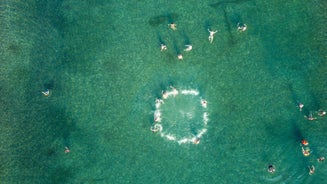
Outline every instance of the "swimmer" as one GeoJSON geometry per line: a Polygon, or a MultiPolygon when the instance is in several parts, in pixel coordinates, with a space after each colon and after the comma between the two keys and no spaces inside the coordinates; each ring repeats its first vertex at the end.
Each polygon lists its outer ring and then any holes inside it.
{"type": "Polygon", "coordinates": [[[178,54],[177,58],[180,60],[183,60],[183,58],[182,54],[178,54]]]}
{"type": "Polygon", "coordinates": [[[168,24],[168,26],[173,30],[177,30],[177,24],[173,23],[168,24]]]}
{"type": "Polygon", "coordinates": [[[162,99],[158,99],[158,97],[155,102],[155,105],[157,109],[160,108],[161,104],[164,104],[164,101],[162,99]]]}
{"type": "Polygon", "coordinates": [[[42,94],[47,97],[50,95],[50,90],[48,89],[44,90],[46,91],[42,91],[42,94]]]}
{"type": "Polygon", "coordinates": [[[312,165],[310,168],[308,165],[309,169],[309,175],[310,175],[314,174],[315,170],[315,167],[312,165]]]}
{"type": "Polygon", "coordinates": [[[192,45],[185,45],[186,49],[185,47],[184,51],[188,51],[187,52],[192,50],[192,45]]]}
{"type": "Polygon", "coordinates": [[[170,87],[173,91],[174,98],[178,93],[178,90],[174,87],[170,85],[170,87]]]}
{"type": "Polygon", "coordinates": [[[161,118],[159,114],[158,116],[155,116],[154,119],[155,122],[161,122],[161,118]]]}
{"type": "Polygon", "coordinates": [[[64,151],[65,153],[69,153],[70,151],[70,149],[66,146],[64,151]]]}
{"type": "Polygon", "coordinates": [[[319,162],[323,162],[325,159],[325,157],[320,157],[316,160],[319,162]]]}
{"type": "Polygon", "coordinates": [[[275,172],[275,167],[274,166],[270,164],[269,166],[268,164],[268,172],[273,173],[275,172]]]}
{"type": "Polygon", "coordinates": [[[168,93],[163,91],[162,90],[162,95],[163,99],[167,99],[168,97],[168,93]]]}
{"type": "Polygon", "coordinates": [[[240,23],[238,23],[237,26],[238,31],[242,32],[246,31],[247,27],[247,25],[246,24],[240,25],[240,23]]]}
{"type": "Polygon", "coordinates": [[[305,150],[302,146],[302,152],[304,156],[309,156],[310,154],[310,148],[306,147],[305,150]]]}
{"type": "Polygon", "coordinates": [[[200,143],[200,139],[201,138],[197,137],[193,140],[193,144],[199,144],[200,143]]]}
{"type": "Polygon", "coordinates": [[[307,140],[304,139],[300,142],[305,146],[307,146],[309,144],[307,140]]]}
{"type": "Polygon", "coordinates": [[[155,104],[164,104],[164,101],[162,99],[158,99],[158,97],[155,102],[157,103],[155,104]]]}
{"type": "Polygon", "coordinates": [[[167,46],[165,44],[161,44],[161,51],[163,51],[167,50],[167,46]]]}
{"type": "Polygon", "coordinates": [[[208,38],[210,43],[212,43],[214,38],[214,34],[218,33],[217,32],[217,30],[215,31],[210,31],[210,29],[208,29],[209,33],[209,37],[208,38]]]}
{"type": "Polygon", "coordinates": [[[302,111],[302,110],[304,106],[304,104],[300,103],[298,103],[299,110],[302,111]]]}
{"type": "Polygon", "coordinates": [[[304,117],[309,120],[312,121],[312,120],[316,120],[318,118],[314,117],[313,116],[313,115],[311,111],[310,112],[308,116],[305,115],[304,117]]]}
{"type": "Polygon", "coordinates": [[[319,109],[317,114],[319,115],[317,116],[321,116],[321,117],[326,115],[326,111],[325,111],[321,109],[319,109]]]}
{"type": "Polygon", "coordinates": [[[156,124],[150,128],[151,131],[155,133],[155,132],[162,131],[162,126],[160,124],[156,124]]]}
{"type": "Polygon", "coordinates": [[[154,115],[154,121],[156,122],[160,122],[161,120],[161,114],[159,110],[155,110],[154,115]]]}
{"type": "Polygon", "coordinates": [[[203,99],[201,99],[201,103],[204,108],[208,107],[207,106],[207,101],[203,99]]]}

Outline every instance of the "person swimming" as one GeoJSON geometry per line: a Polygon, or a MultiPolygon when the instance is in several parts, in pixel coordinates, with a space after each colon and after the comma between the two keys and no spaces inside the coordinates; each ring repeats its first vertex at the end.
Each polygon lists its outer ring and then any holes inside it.
{"type": "Polygon", "coordinates": [[[161,51],[163,51],[167,50],[167,46],[165,44],[161,44],[161,51]]]}
{"type": "Polygon", "coordinates": [[[46,91],[42,91],[42,94],[47,97],[50,95],[50,90],[48,89],[44,90],[46,91]]]}
{"type": "Polygon", "coordinates": [[[199,144],[200,143],[200,139],[201,138],[198,137],[194,138],[193,143],[194,144],[199,144]]]}
{"type": "Polygon", "coordinates": [[[176,30],[177,30],[177,24],[173,23],[171,23],[167,25],[171,28],[169,29],[176,30]]]}
{"type": "Polygon", "coordinates": [[[308,166],[309,168],[309,175],[310,175],[314,174],[315,170],[315,168],[312,164],[311,168],[310,166],[308,166]]]}
{"type": "Polygon", "coordinates": [[[207,106],[207,101],[203,99],[201,99],[201,104],[205,109],[207,106]]]}
{"type": "Polygon", "coordinates": [[[217,29],[216,31],[212,31],[209,29],[208,28],[209,34],[209,35],[208,39],[210,43],[212,43],[214,38],[214,34],[218,33],[217,32],[217,29]]]}
{"type": "Polygon", "coordinates": [[[237,26],[238,31],[243,32],[247,30],[247,25],[246,24],[240,25],[242,24],[238,23],[237,26]]]}
{"type": "Polygon", "coordinates": [[[321,109],[319,109],[317,114],[319,115],[317,116],[321,116],[321,117],[326,115],[326,111],[325,111],[321,109]]]}
{"type": "Polygon", "coordinates": [[[311,121],[318,119],[312,115],[314,114],[310,111],[308,116],[304,115],[305,118],[311,121]]]}
{"type": "Polygon", "coordinates": [[[65,153],[69,153],[70,151],[71,150],[67,147],[69,146],[66,146],[64,151],[65,153]]]}
{"type": "Polygon", "coordinates": [[[183,50],[187,52],[192,50],[192,45],[188,44],[190,45],[185,45],[186,48],[183,50]]]}
{"type": "Polygon", "coordinates": [[[305,146],[306,146],[310,143],[306,140],[304,139],[300,142],[305,146]]]}
{"type": "Polygon", "coordinates": [[[160,124],[156,124],[150,128],[151,131],[155,133],[155,132],[162,131],[162,125],[160,124]]]}
{"type": "Polygon", "coordinates": [[[320,157],[316,160],[319,162],[323,162],[325,159],[325,157],[320,157]]]}
{"type": "Polygon", "coordinates": [[[304,156],[309,156],[311,152],[310,150],[311,149],[307,147],[305,148],[302,147],[302,152],[304,156]]]}
{"type": "Polygon", "coordinates": [[[270,164],[269,166],[268,164],[268,172],[273,173],[275,172],[275,167],[274,166],[270,164]]]}
{"type": "Polygon", "coordinates": [[[304,106],[304,104],[300,102],[299,102],[297,106],[298,106],[300,111],[302,111],[302,110],[304,106]]]}

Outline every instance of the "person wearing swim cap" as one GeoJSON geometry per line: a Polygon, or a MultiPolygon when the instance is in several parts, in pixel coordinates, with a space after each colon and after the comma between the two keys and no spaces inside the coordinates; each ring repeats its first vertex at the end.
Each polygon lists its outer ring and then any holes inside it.
{"type": "Polygon", "coordinates": [[[305,146],[307,146],[309,144],[307,140],[304,139],[300,142],[305,146]]]}

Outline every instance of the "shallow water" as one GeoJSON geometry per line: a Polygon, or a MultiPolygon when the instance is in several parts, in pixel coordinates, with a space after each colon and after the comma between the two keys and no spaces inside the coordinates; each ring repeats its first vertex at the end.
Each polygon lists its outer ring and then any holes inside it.
{"type": "Polygon", "coordinates": [[[1,112],[0,176],[2,183],[323,183],[326,176],[326,163],[317,163],[318,156],[326,156],[326,117],[319,117],[313,122],[306,120],[304,116],[321,108],[327,110],[326,55],[326,3],[322,1],[279,1],[269,2],[249,0],[229,1],[130,1],[94,2],[60,1],[24,1],[15,0],[0,2],[1,42],[0,92],[1,112]],[[201,97],[208,101],[207,111],[209,119],[206,126],[207,132],[201,136],[201,142],[196,145],[191,143],[179,144],[150,131],[154,117],[156,98],[162,98],[162,91],[170,90],[169,85],[179,90],[192,88],[200,93],[192,98],[169,98],[163,106],[163,122],[172,127],[175,134],[194,133],[194,128],[186,129],[190,125],[200,130],[203,110],[199,103],[201,97]],[[307,157],[302,155],[300,141],[306,138],[313,153],[307,157]],[[207,29],[217,30],[213,43],[209,43],[207,29]],[[245,32],[237,32],[237,23],[245,23],[248,27],[245,32]],[[316,173],[310,177],[308,173],[310,164],[316,166],[316,173]],[[170,30],[166,24],[176,21],[177,31],[170,30]],[[267,172],[268,164],[272,164],[277,168],[274,174],[267,172]],[[193,44],[193,50],[188,52],[183,51],[185,44],[193,44]],[[180,130],[171,124],[175,119],[181,121],[180,130]],[[160,43],[166,44],[168,49],[160,53],[160,43]],[[50,89],[50,96],[46,97],[40,92],[50,89]],[[300,101],[305,108],[300,112],[297,106],[300,101]],[[180,62],[176,56],[181,53],[184,59],[180,62]],[[66,146],[71,150],[68,154],[64,152],[66,146]],[[181,117],[181,111],[189,111],[181,117]]]}

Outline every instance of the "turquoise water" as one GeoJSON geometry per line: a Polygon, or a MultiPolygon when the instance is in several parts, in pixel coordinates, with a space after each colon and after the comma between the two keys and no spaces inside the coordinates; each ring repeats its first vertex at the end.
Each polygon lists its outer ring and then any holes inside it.
{"type": "Polygon", "coordinates": [[[320,109],[327,109],[326,55],[327,3],[321,0],[273,1],[246,0],[224,1],[151,1],[86,1],[6,0],[0,2],[1,39],[0,94],[1,131],[0,158],[0,183],[201,183],[325,183],[327,163],[318,163],[316,158],[327,155],[326,143],[327,117],[319,117],[314,121],[308,121],[303,116],[320,109]],[[156,98],[162,98],[162,90],[169,90],[171,85],[179,89],[193,89],[199,92],[198,97],[181,99],[168,98],[162,113],[163,122],[172,127],[175,134],[192,133],[192,129],[184,128],[191,125],[200,130],[202,109],[198,104],[200,96],[208,101],[207,111],[208,115],[207,131],[197,145],[191,143],[179,144],[150,131],[153,122],[156,98]],[[307,157],[302,155],[300,141],[306,138],[313,153],[307,157]],[[207,29],[217,30],[213,43],[209,43],[207,29]],[[181,110],[193,112],[192,121],[180,115],[181,110]],[[245,32],[237,32],[237,23],[245,23],[248,27],[245,32]],[[177,31],[170,30],[167,25],[170,21],[177,23],[177,31]],[[184,44],[193,44],[193,51],[183,52],[184,44]],[[171,124],[175,119],[182,122],[180,130],[171,124]],[[268,164],[276,166],[276,173],[267,172],[268,164]],[[316,171],[312,176],[308,175],[310,165],[315,165],[316,171]],[[166,43],[168,50],[160,52],[160,42],[166,43]],[[305,105],[301,113],[296,105],[300,102],[305,105]],[[46,97],[40,92],[50,89],[50,96],[46,97]],[[176,58],[180,52],[185,57],[181,62],[176,58]],[[71,150],[65,154],[65,147],[71,150]]]}

